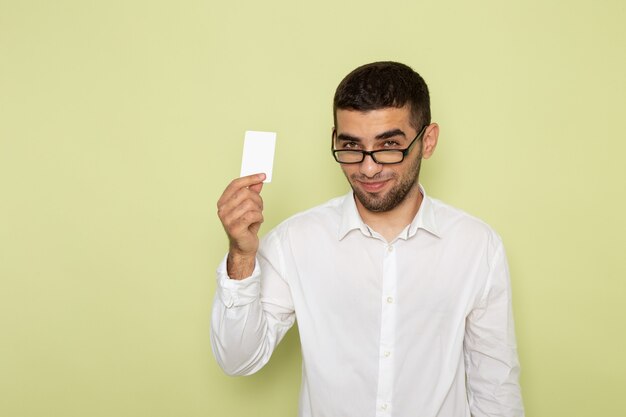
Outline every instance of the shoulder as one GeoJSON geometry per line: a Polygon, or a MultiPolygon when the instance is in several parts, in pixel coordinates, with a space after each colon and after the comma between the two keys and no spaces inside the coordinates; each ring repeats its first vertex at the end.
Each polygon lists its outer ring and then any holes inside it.
{"type": "Polygon", "coordinates": [[[315,231],[332,231],[336,232],[342,217],[344,203],[347,196],[345,195],[327,201],[324,203],[293,215],[283,221],[271,230],[264,239],[281,238],[288,234],[296,233],[300,234],[309,233],[315,231]]]}
{"type": "Polygon", "coordinates": [[[495,249],[503,244],[501,238],[498,234],[491,226],[481,219],[466,212],[434,198],[430,198],[432,208],[438,231],[444,239],[452,239],[463,242],[469,245],[478,243],[486,245],[492,249],[495,249]]]}

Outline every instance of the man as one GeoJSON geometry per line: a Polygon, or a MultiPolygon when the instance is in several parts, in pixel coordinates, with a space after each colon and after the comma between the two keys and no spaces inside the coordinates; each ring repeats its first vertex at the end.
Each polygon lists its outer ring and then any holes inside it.
{"type": "Polygon", "coordinates": [[[299,412],[300,417],[354,417],[381,416],[416,417],[523,416],[507,263],[500,238],[485,223],[426,195],[418,180],[422,158],[430,158],[437,145],[439,126],[430,120],[429,92],[423,79],[408,66],[392,62],[377,62],[357,68],[339,84],[334,99],[333,154],[353,189],[350,193],[288,219],[266,235],[260,245],[257,233],[263,219],[262,174],[235,179],[226,189],[218,203],[218,213],[230,241],[229,253],[218,269],[218,286],[213,310],[211,340],[219,365],[230,375],[252,374],[266,364],[273,350],[297,318],[302,346],[303,370],[299,412]]]}

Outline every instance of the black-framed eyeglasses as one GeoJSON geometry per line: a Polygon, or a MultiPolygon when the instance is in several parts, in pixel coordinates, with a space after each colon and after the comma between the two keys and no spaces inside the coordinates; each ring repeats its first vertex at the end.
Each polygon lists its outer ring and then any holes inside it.
{"type": "Polygon", "coordinates": [[[401,149],[382,149],[373,151],[353,150],[338,150],[334,149],[334,145],[336,136],[336,130],[333,130],[331,146],[331,150],[334,158],[338,163],[345,164],[357,164],[363,162],[366,156],[369,155],[376,164],[397,164],[402,162],[409,153],[416,142],[420,140],[428,125],[427,123],[423,127],[411,142],[407,148],[401,149]]]}

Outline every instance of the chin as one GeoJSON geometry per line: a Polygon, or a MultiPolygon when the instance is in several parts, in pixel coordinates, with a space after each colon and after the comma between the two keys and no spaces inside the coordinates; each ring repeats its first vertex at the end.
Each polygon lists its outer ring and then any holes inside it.
{"type": "Polygon", "coordinates": [[[379,192],[372,193],[358,189],[353,188],[356,197],[364,208],[371,212],[375,212],[377,213],[389,211],[396,207],[399,202],[391,201],[388,196],[379,192]]]}
{"type": "Polygon", "coordinates": [[[416,187],[417,181],[417,176],[408,181],[403,181],[399,183],[388,184],[383,190],[375,192],[370,192],[360,187],[354,185],[350,182],[351,186],[356,197],[364,208],[371,212],[376,213],[388,212],[394,209],[404,202],[411,195],[411,191],[416,187]]]}

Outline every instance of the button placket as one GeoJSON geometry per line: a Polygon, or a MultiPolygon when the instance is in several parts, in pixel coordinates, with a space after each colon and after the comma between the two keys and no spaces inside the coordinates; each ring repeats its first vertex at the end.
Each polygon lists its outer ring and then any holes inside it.
{"type": "Polygon", "coordinates": [[[377,399],[377,410],[376,414],[378,417],[389,416],[391,411],[394,374],[394,363],[392,353],[395,340],[396,316],[396,311],[397,307],[395,301],[397,289],[397,276],[396,257],[397,249],[394,245],[388,244],[384,247],[382,280],[381,315],[381,322],[379,352],[379,365],[377,399]]]}

